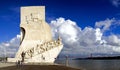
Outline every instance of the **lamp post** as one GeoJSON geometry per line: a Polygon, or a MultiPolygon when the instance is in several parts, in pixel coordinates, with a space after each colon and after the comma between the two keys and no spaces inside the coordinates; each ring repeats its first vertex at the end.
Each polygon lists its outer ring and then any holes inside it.
{"type": "Polygon", "coordinates": [[[68,66],[68,55],[64,56],[66,57],[66,66],[68,66]]]}

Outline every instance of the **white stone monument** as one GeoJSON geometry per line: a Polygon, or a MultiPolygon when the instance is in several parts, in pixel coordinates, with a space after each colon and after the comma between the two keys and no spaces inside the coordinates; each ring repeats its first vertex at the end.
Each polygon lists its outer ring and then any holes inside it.
{"type": "Polygon", "coordinates": [[[45,22],[45,7],[43,6],[30,6],[25,7],[21,7],[21,20],[20,24],[21,34],[21,40],[19,49],[14,59],[10,58],[8,58],[8,62],[14,62],[20,60],[22,60],[21,54],[24,52],[25,54],[24,58],[24,62],[32,62],[36,63],[37,62],[39,63],[44,62],[42,63],[48,62],[53,63],[63,47],[63,45],[61,41],[61,39],[59,36],[58,40],[53,40],[52,38],[51,29],[49,25],[45,22]]]}

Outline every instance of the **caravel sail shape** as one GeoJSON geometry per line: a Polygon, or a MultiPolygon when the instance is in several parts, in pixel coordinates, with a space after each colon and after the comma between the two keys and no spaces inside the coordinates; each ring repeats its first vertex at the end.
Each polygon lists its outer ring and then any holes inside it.
{"type": "Polygon", "coordinates": [[[62,41],[61,43],[61,39],[62,38],[58,37],[58,40],[53,40],[52,37],[51,29],[49,25],[45,22],[45,6],[29,6],[31,7],[27,6],[29,7],[21,7],[21,20],[20,24],[21,34],[21,40],[19,49],[17,53],[16,54],[15,58],[19,60],[20,59],[22,58],[21,55],[23,51],[25,54],[25,62],[51,62],[53,63],[60,52],[62,50],[63,46],[62,41]]]}

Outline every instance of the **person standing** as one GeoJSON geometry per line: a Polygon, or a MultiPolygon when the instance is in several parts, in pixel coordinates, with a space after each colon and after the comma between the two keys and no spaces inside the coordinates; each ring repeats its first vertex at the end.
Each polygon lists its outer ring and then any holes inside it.
{"type": "Polygon", "coordinates": [[[22,61],[20,62],[24,62],[25,52],[23,52],[21,53],[22,61]]]}

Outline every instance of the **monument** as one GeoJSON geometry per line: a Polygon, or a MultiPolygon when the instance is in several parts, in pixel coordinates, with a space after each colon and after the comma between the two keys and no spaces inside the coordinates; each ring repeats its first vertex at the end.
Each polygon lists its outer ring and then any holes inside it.
{"type": "Polygon", "coordinates": [[[52,37],[51,29],[49,25],[45,22],[45,6],[30,6],[26,7],[21,7],[21,20],[20,24],[21,34],[21,40],[19,49],[14,59],[9,58],[8,61],[10,62],[14,62],[18,60],[20,60],[26,62],[44,62],[42,63],[47,62],[53,63],[62,49],[63,47],[63,43],[62,45],[61,39],[62,38],[58,37],[58,40],[53,40],[52,37]]]}

